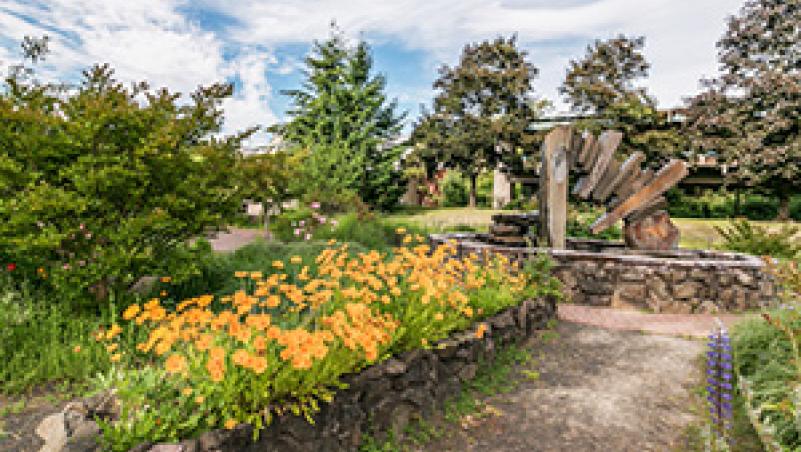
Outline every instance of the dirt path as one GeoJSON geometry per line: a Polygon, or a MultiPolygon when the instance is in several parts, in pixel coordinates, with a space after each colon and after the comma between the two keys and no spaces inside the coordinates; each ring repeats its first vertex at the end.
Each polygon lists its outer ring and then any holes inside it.
{"type": "Polygon", "coordinates": [[[654,451],[687,450],[682,444],[684,429],[696,419],[690,411],[690,390],[700,378],[695,363],[703,348],[703,342],[678,338],[607,329],[562,321],[557,327],[555,338],[545,343],[534,341],[530,347],[536,361],[528,367],[540,373],[536,381],[524,378],[519,387],[511,393],[492,397],[486,400],[492,414],[470,427],[450,425],[441,439],[424,446],[423,451],[654,451]]]}

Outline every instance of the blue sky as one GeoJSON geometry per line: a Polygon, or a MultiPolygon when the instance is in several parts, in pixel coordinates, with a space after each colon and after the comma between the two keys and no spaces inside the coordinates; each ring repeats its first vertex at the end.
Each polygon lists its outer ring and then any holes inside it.
{"type": "MultiPolygon", "coordinates": [[[[376,70],[387,75],[389,97],[398,98],[401,108],[409,112],[409,123],[419,112],[419,105],[431,103],[431,85],[441,64],[455,64],[463,44],[515,33],[541,73],[534,85],[538,94],[553,101],[557,110],[565,108],[557,92],[568,61],[581,55],[589,42],[621,34],[646,36],[646,56],[652,65],[650,77],[643,83],[664,108],[681,104],[682,98],[698,91],[698,80],[715,74],[715,42],[724,31],[726,17],[737,12],[743,1],[739,0],[327,0],[31,0],[0,0],[0,67],[5,68],[19,59],[19,43],[24,36],[51,35],[51,54],[42,70],[42,77],[74,81],[83,69],[96,62],[109,62],[123,81],[144,80],[188,94],[198,85],[223,80],[236,82],[235,96],[226,103],[226,133],[257,125],[268,125],[284,119],[288,100],[278,92],[301,84],[302,61],[314,39],[325,39],[330,21],[334,19],[351,40],[364,39],[372,45],[376,70]]],[[[263,143],[268,137],[262,133],[254,138],[253,145],[263,143]]]]}

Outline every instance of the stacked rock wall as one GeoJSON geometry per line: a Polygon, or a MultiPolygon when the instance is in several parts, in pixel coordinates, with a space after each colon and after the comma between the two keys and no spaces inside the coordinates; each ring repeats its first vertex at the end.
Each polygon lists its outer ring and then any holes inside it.
{"type": "Polygon", "coordinates": [[[764,265],[761,259],[743,254],[701,250],[639,251],[625,249],[622,243],[597,240],[568,239],[568,249],[506,248],[485,243],[483,234],[443,234],[430,236],[433,245],[455,240],[460,255],[490,252],[503,254],[518,260],[526,260],[538,253],[548,254],[555,262],[554,275],[562,281],[566,300],[578,304],[627,308],[643,308],[653,312],[674,313],[699,313],[736,312],[768,306],[776,301],[776,289],[772,277],[763,271],[764,265]]]}
{"type": "MultiPolygon", "coordinates": [[[[275,416],[271,424],[261,432],[258,441],[253,441],[253,426],[244,424],[230,430],[215,430],[201,434],[197,439],[186,440],[177,445],[164,445],[143,444],[134,448],[135,452],[157,451],[208,452],[272,451],[279,452],[308,451],[325,452],[357,450],[364,433],[384,434],[390,431],[401,433],[410,420],[442,407],[445,401],[458,394],[464,382],[473,378],[481,362],[493,359],[497,347],[527,339],[536,330],[545,328],[548,321],[556,317],[556,300],[550,299],[527,300],[483,321],[488,327],[482,337],[478,337],[474,327],[469,330],[454,334],[429,349],[419,349],[407,352],[367,368],[361,372],[342,378],[348,387],[337,392],[332,403],[321,403],[321,409],[314,417],[314,426],[302,417],[293,415],[275,416]]],[[[76,417],[84,424],[94,424],[84,413],[96,413],[91,399],[70,404],[81,409],[60,416],[71,420],[74,427],[76,417]]],[[[97,449],[86,446],[95,440],[85,437],[68,439],[66,448],[60,450],[84,451],[97,449]]],[[[95,436],[98,432],[95,424],[91,430],[95,436]]],[[[75,428],[67,428],[68,435],[75,428]]]]}

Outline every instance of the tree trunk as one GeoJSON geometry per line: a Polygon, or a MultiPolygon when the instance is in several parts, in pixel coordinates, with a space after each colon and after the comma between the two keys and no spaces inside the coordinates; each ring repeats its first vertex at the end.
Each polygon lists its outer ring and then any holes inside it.
{"type": "Polygon", "coordinates": [[[790,204],[790,198],[789,193],[780,193],[779,195],[780,203],[778,213],[777,220],[782,221],[788,221],[790,218],[789,212],[790,204]]]}
{"type": "Polygon", "coordinates": [[[469,207],[474,208],[476,207],[476,198],[477,174],[470,174],[470,182],[469,203],[469,207]]]}

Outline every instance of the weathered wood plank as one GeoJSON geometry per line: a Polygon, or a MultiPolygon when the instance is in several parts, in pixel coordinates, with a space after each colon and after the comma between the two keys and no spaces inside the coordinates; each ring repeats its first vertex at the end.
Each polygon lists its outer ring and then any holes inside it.
{"type": "Polygon", "coordinates": [[[496,236],[520,236],[525,233],[528,228],[527,226],[521,226],[509,224],[494,224],[490,226],[489,231],[491,235],[496,236]]]}
{"type": "Polygon", "coordinates": [[[621,166],[615,178],[606,185],[595,190],[597,194],[597,198],[600,202],[606,200],[611,194],[615,192],[622,183],[628,179],[635,173],[635,169],[639,169],[640,165],[646,156],[641,152],[637,151],[630,155],[621,166]]]}
{"type": "Polygon", "coordinates": [[[561,249],[565,247],[566,222],[567,216],[568,169],[567,153],[571,138],[569,127],[560,126],[553,129],[545,138],[542,145],[540,192],[540,243],[547,244],[552,248],[561,249]]]}
{"type": "Polygon", "coordinates": [[[568,151],[568,166],[571,170],[575,168],[577,164],[579,157],[581,151],[583,146],[584,137],[582,133],[577,133],[576,131],[572,131],[570,147],[568,151]]]}
{"type": "Polygon", "coordinates": [[[633,194],[639,191],[649,183],[654,177],[654,172],[650,169],[646,169],[640,173],[638,177],[622,190],[618,197],[619,203],[613,206],[610,206],[610,210],[615,207],[621,202],[624,201],[633,194]]]}
{"type": "Polygon", "coordinates": [[[602,177],[615,151],[622,139],[622,133],[618,131],[604,131],[598,139],[598,154],[591,171],[587,182],[582,188],[578,195],[581,199],[588,199],[590,194],[602,177]]]}
{"type": "Polygon", "coordinates": [[[637,209],[650,203],[676,184],[688,174],[688,170],[686,162],[679,160],[672,160],[658,172],[648,184],[636,193],[629,197],[612,211],[605,214],[598,219],[591,225],[590,229],[593,234],[599,233],[637,209]]]}
{"type": "Polygon", "coordinates": [[[587,136],[585,137],[578,161],[578,165],[576,165],[576,169],[580,171],[588,172],[591,166],[597,147],[597,140],[594,134],[587,132],[587,136]]]}
{"type": "Polygon", "coordinates": [[[604,201],[608,196],[600,196],[605,193],[610,184],[618,177],[622,164],[613,158],[609,163],[606,170],[598,183],[592,193],[592,199],[596,201],[604,201]]]}
{"type": "Polygon", "coordinates": [[[641,208],[636,210],[625,217],[626,222],[636,222],[654,213],[659,210],[664,210],[667,206],[667,200],[664,196],[660,196],[645,206],[641,208]]]}

